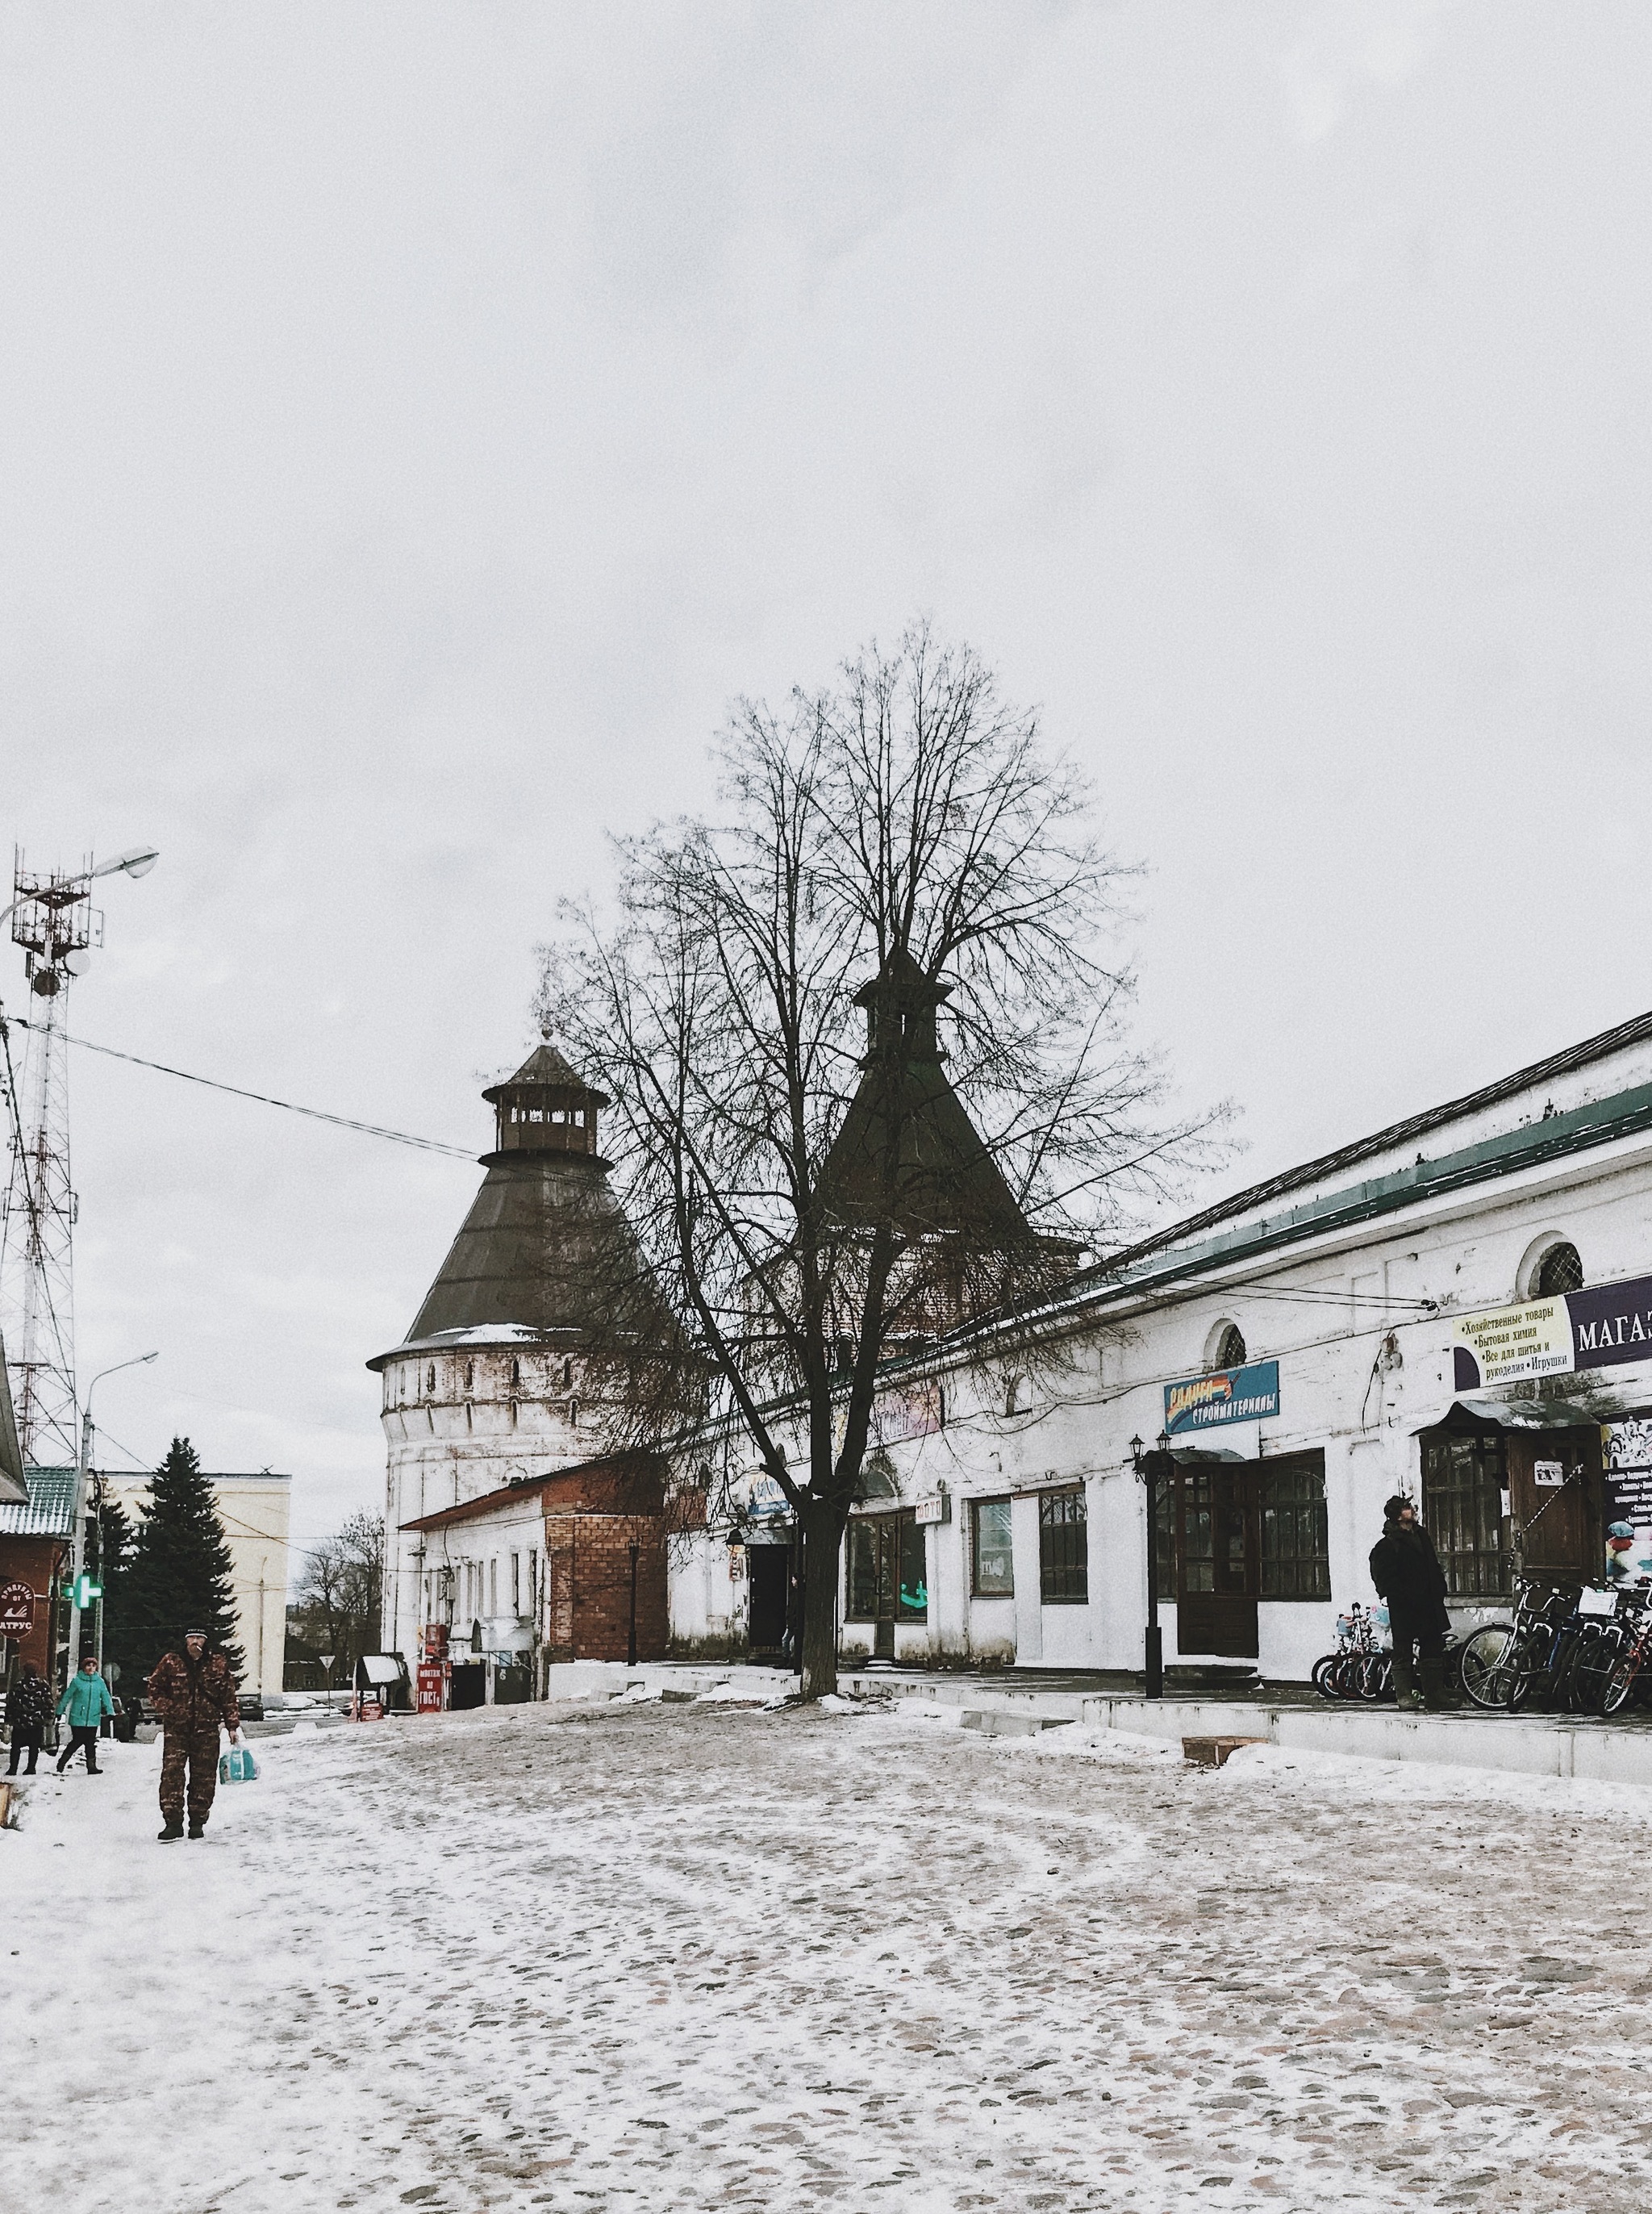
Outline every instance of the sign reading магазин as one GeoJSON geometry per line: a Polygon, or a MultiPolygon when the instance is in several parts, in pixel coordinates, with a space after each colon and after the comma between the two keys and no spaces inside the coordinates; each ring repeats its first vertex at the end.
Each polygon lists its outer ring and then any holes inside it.
{"type": "Polygon", "coordinates": [[[1457,1319],[1454,1330],[1454,1389],[1471,1391],[1497,1384],[1652,1359],[1652,1276],[1596,1287],[1457,1319]]]}
{"type": "Polygon", "coordinates": [[[1278,1362],[1271,1361],[1209,1373],[1165,1385],[1165,1430],[1173,1436],[1227,1423],[1277,1417],[1279,1412],[1278,1362]]]}

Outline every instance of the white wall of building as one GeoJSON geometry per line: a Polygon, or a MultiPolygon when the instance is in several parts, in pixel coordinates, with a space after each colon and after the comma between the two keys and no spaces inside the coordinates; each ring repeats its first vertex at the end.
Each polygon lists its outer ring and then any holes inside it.
{"type": "MultiPolygon", "coordinates": [[[[1558,1238],[1576,1245],[1588,1285],[1652,1274],[1652,1135],[1640,1133],[1408,1205],[1352,1226],[1301,1236],[1277,1251],[1224,1264],[1210,1239],[1257,1226],[1265,1207],[1206,1233],[1208,1258],[1186,1282],[1093,1298],[1036,1352],[1006,1339],[990,1364],[945,1376],[945,1427],[887,1446],[900,1504],[949,1494],[950,1520],[930,1531],[929,1622],[897,1626],[896,1654],[976,1666],[1013,1654],[1018,1667],[1141,1669],[1148,1556],[1144,1490],[1132,1467],[1131,1438],[1153,1444],[1163,1426],[1165,1385],[1201,1373],[1223,1323],[1238,1325],[1249,1361],[1278,1360],[1281,1400],[1277,1421],[1215,1428],[1186,1441],[1255,1459],[1316,1447],[1324,1453],[1331,1599],[1259,1601],[1259,1669],[1265,1677],[1299,1679],[1334,1642],[1334,1617],[1352,1600],[1373,1600],[1367,1563],[1389,1493],[1420,1489],[1419,1432],[1441,1420],[1453,1405],[1453,1318],[1528,1297],[1537,1257],[1558,1238]],[[1081,1483],[1088,1505],[1088,1601],[1049,1606],[1039,1600],[1039,1491],[1081,1483]],[[1014,1599],[972,1598],[968,1584],[971,1501],[1011,1495],[1015,1585],[1014,1599]],[[1024,1377],[1015,1414],[1005,1413],[1009,1379],[1024,1377]]],[[[1641,1046],[1428,1134],[1430,1159],[1652,1079],[1652,1049],[1641,1046]]],[[[722,1597],[716,1536],[683,1544],[673,1583],[673,1630],[687,1644],[708,1635],[722,1597]]],[[[1411,1142],[1274,1201],[1273,1214],[1408,1166],[1421,1155],[1411,1142]]],[[[1611,1367],[1600,1378],[1623,1410],[1652,1405],[1652,1363],[1611,1367]]],[[[844,1654],[870,1653],[872,1625],[844,1623],[844,1654]]],[[[1179,1655],[1175,1605],[1162,1605],[1167,1660],[1179,1655]]]]}
{"type": "MultiPolygon", "coordinates": [[[[229,1547],[236,1612],[236,1640],[247,1660],[246,1684],[262,1691],[279,1691],[283,1683],[290,1558],[291,1476],[265,1471],[251,1474],[207,1472],[229,1547]]],[[[147,1490],[148,1477],[105,1475],[104,1488],[136,1526],[147,1490]]]]}

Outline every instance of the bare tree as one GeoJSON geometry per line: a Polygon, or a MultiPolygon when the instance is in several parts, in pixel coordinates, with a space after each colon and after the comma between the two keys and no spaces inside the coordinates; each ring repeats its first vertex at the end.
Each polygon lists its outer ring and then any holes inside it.
{"type": "Polygon", "coordinates": [[[296,1604],[314,1612],[340,1667],[351,1664],[361,1653],[376,1648],[379,1640],[386,1524],[381,1515],[358,1512],[347,1518],[334,1534],[320,1541],[306,1554],[301,1565],[296,1592],[296,1604]]]}
{"type": "Polygon", "coordinates": [[[806,1548],[802,1691],[816,1697],[836,1685],[836,1562],[871,1435],[881,1362],[1046,1291],[1072,1272],[1080,1251],[1162,1184],[1207,1126],[1163,1121],[1160,1072],[1123,1037],[1132,979],[1108,951],[1126,871],[1094,842],[1085,785],[1041,740],[1035,714],[1007,706],[978,658],[917,628],[889,656],[869,647],[822,694],[794,693],[783,716],[743,701],[720,742],[722,819],[672,824],[621,844],[617,920],[573,908],[546,959],[540,1013],[616,1096],[606,1144],[636,1239],[636,1266],[683,1324],[670,1355],[629,1364],[607,1393],[617,1416],[663,1437],[711,1411],[741,1426],[796,1514],[806,1548]],[[786,1453],[786,1436],[807,1440],[799,1465],[786,1453]]]}

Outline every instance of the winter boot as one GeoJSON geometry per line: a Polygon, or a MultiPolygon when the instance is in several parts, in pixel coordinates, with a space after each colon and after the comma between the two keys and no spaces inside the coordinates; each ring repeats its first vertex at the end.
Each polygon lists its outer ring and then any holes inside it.
{"type": "Polygon", "coordinates": [[[204,1835],[205,1823],[203,1821],[191,1823],[188,1832],[189,1839],[199,1839],[204,1835]]]}
{"type": "Polygon", "coordinates": [[[158,1834],[159,1842],[171,1842],[182,1838],[185,1835],[183,1824],[175,1819],[168,1818],[164,1827],[158,1834]]]}
{"type": "Polygon", "coordinates": [[[1438,1658],[1423,1658],[1420,1662],[1423,1691],[1423,1704],[1429,1712],[1443,1711],[1448,1704],[1444,1685],[1444,1661],[1438,1658]]]}
{"type": "Polygon", "coordinates": [[[97,1776],[102,1773],[97,1764],[94,1748],[89,1745],[87,1749],[87,1771],[89,1775],[97,1776]]]}
{"type": "Polygon", "coordinates": [[[1422,1703],[1418,1696],[1412,1671],[1411,1653],[1396,1648],[1393,1654],[1393,1668],[1396,1703],[1401,1711],[1414,1711],[1422,1703]]]}
{"type": "Polygon", "coordinates": [[[60,1775],[65,1772],[66,1767],[72,1752],[77,1749],[72,1744],[60,1754],[56,1765],[56,1772],[60,1775]]]}

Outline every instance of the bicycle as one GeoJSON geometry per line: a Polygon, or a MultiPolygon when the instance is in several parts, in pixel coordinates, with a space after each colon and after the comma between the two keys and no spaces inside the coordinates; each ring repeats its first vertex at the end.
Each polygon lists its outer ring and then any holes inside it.
{"type": "Polygon", "coordinates": [[[1643,1578],[1632,1589],[1618,1594],[1621,1635],[1617,1651],[1599,1688],[1594,1710],[1605,1718],[1621,1712],[1632,1698],[1643,1703],[1652,1697],[1652,1588],[1643,1578]]]}
{"type": "Polygon", "coordinates": [[[1338,1648],[1315,1663],[1311,1677],[1314,1689],[1326,1700],[1374,1703],[1393,1694],[1392,1654],[1381,1645],[1381,1634],[1389,1627],[1387,1608],[1368,1609],[1356,1602],[1337,1622],[1338,1648]]]}

